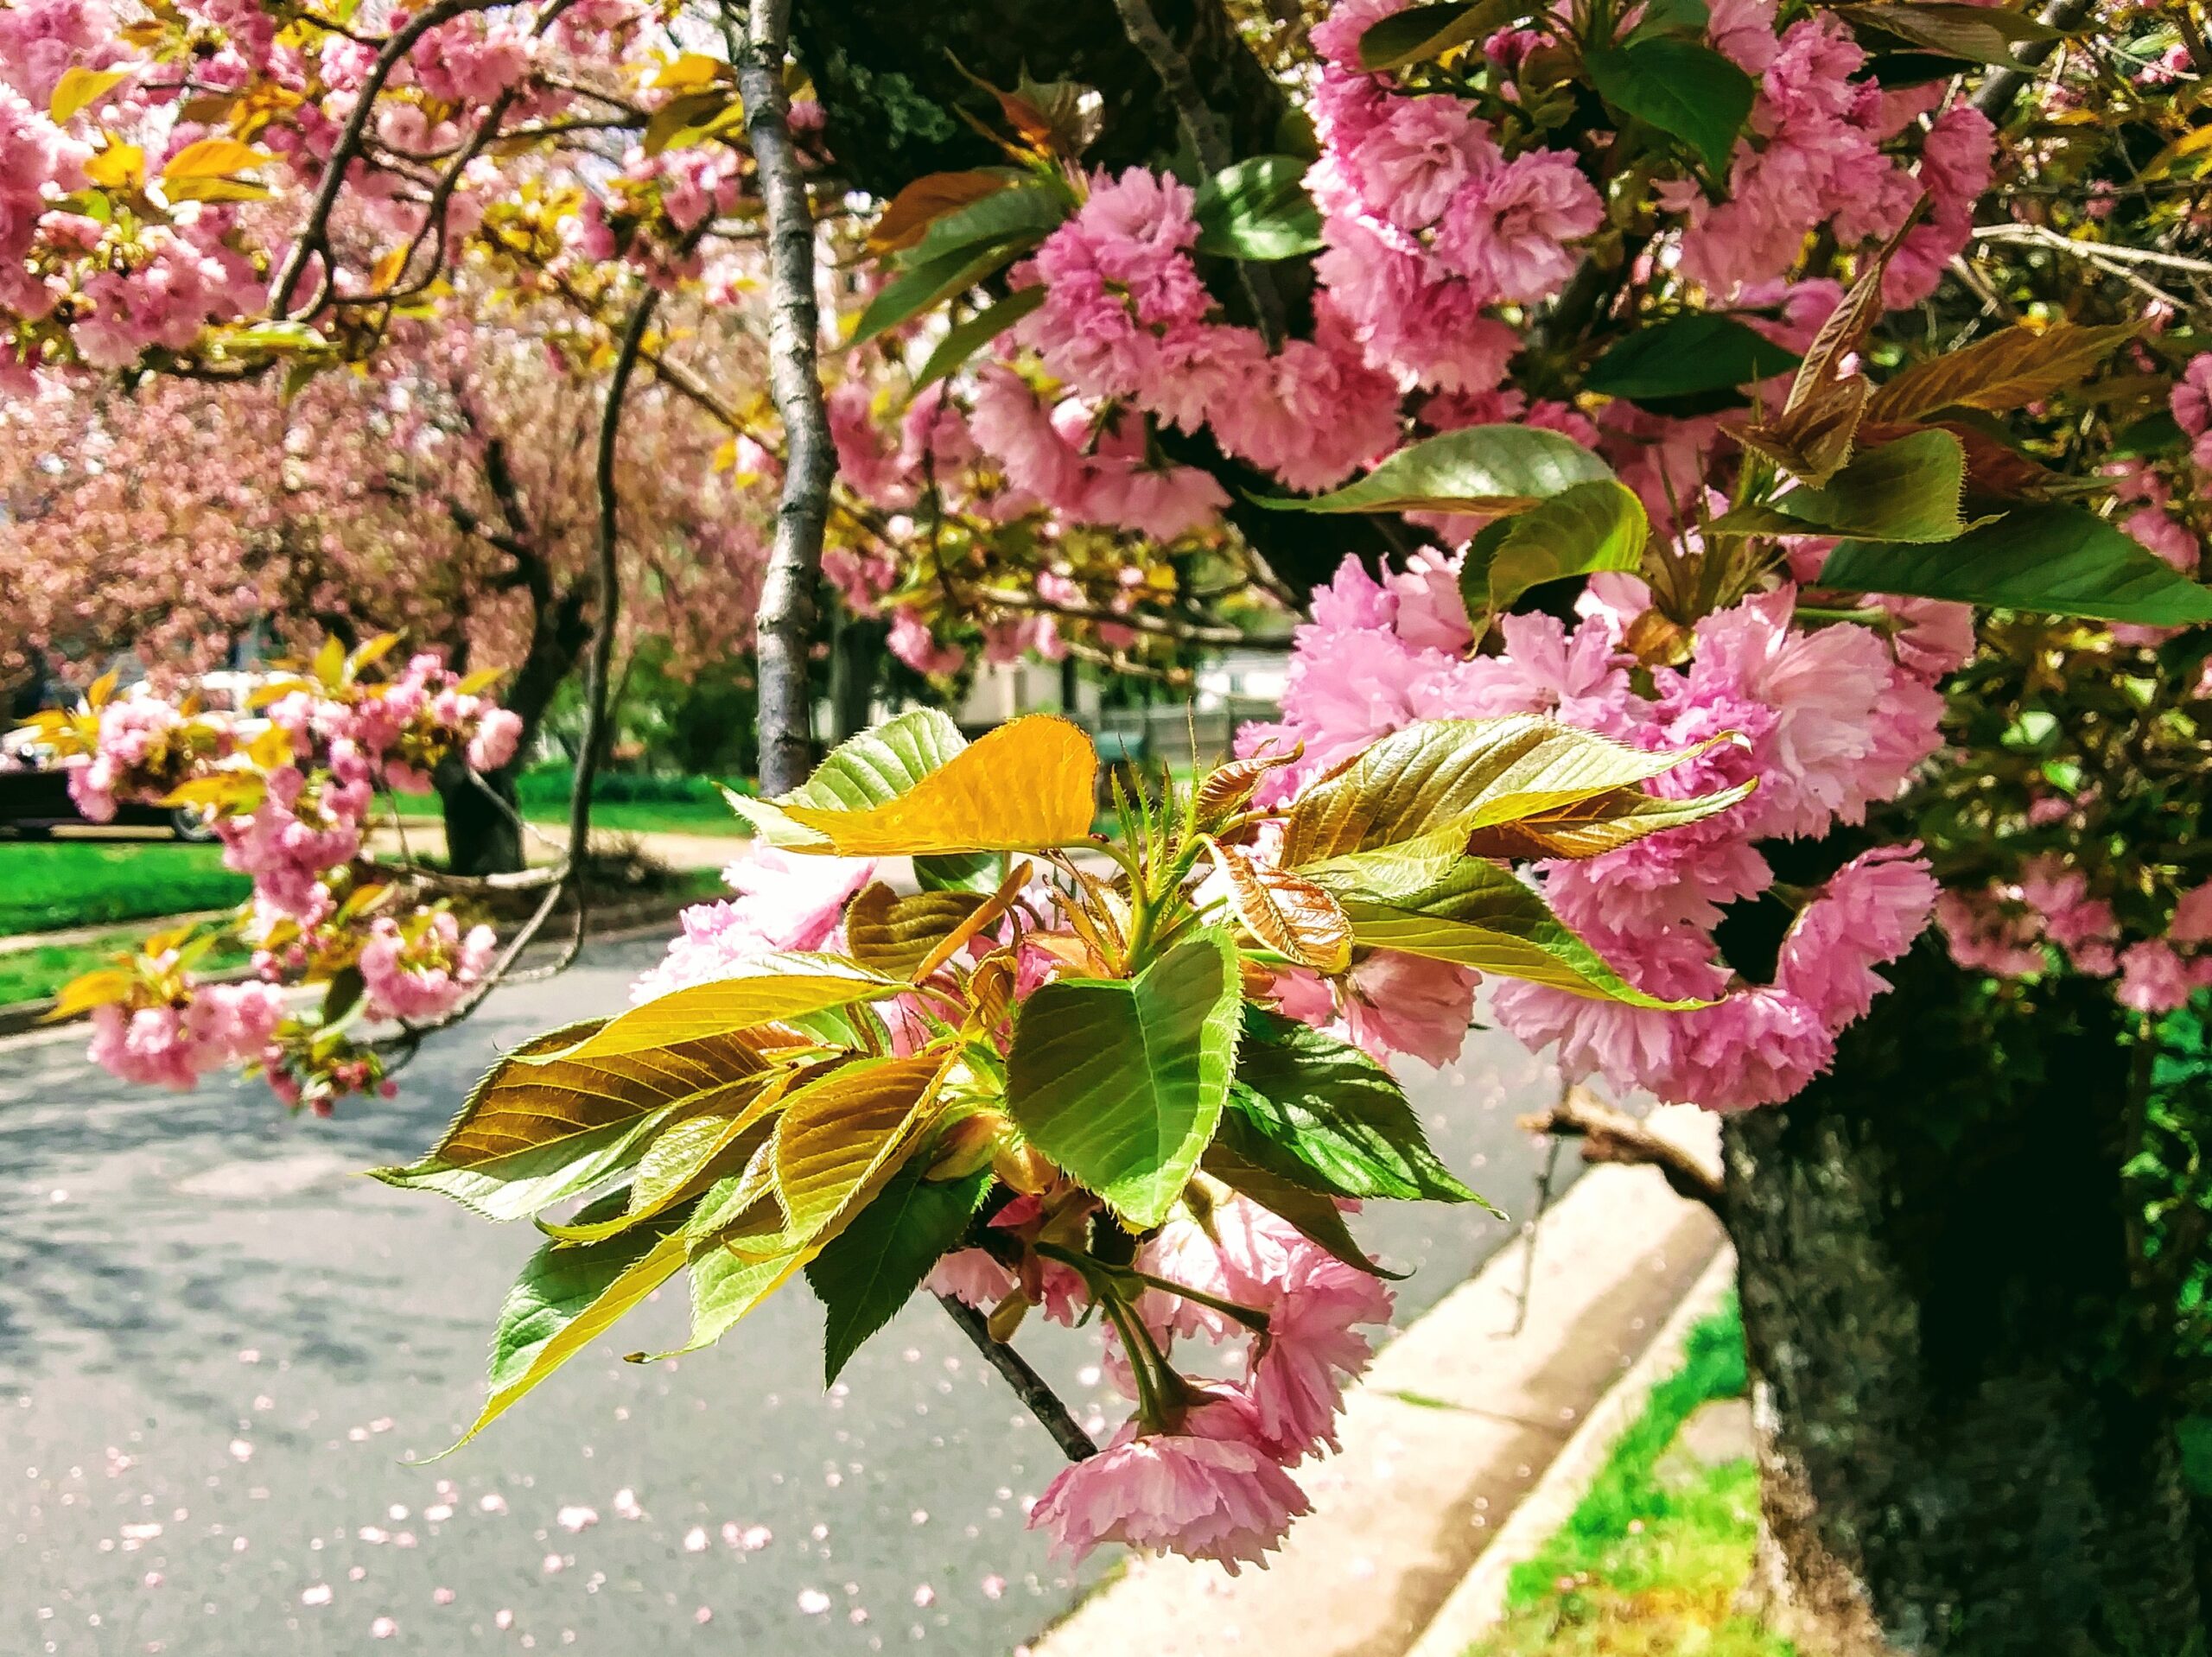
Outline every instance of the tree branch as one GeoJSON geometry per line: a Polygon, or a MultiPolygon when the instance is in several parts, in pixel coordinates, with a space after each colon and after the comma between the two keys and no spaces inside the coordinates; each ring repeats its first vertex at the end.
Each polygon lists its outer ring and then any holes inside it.
{"type": "MultiPolygon", "coordinates": [[[[1999,121],[2009,110],[2016,96],[2060,43],[2055,40],[2031,42],[2018,56],[2018,67],[1999,69],[1984,82],[1973,98],[1973,106],[1991,121],[1999,121]]],[[[2092,10],[2091,0],[2054,0],[2042,10],[2040,21],[2056,30],[2070,30],[2084,20],[2092,10]]]]}
{"type": "Polygon", "coordinates": [[[790,131],[784,77],[791,0],[749,0],[745,47],[739,69],[739,86],[769,231],[771,312],[769,338],[771,390],[786,433],[787,455],[777,521],[756,622],[761,792],[772,797],[800,785],[813,759],[808,660],[815,600],[835,459],[817,360],[816,244],[810,204],[790,131]]]}
{"type": "Polygon", "coordinates": [[[1723,1176],[1690,1149],[1650,1129],[1644,1122],[1600,1101],[1580,1087],[1569,1087],[1550,1112],[1521,1117],[1517,1124],[1525,1130],[1584,1140],[1584,1154],[1589,1160],[1657,1167],[1675,1192],[1719,1214],[1723,1200],[1723,1176]]]}
{"type": "Polygon", "coordinates": [[[1097,1448],[1049,1384],[1011,1346],[993,1337],[983,1313],[950,1295],[939,1295],[939,1301],[953,1321],[1006,1381],[1052,1438],[1070,1462],[1081,1461],[1097,1453],[1097,1448]]]}

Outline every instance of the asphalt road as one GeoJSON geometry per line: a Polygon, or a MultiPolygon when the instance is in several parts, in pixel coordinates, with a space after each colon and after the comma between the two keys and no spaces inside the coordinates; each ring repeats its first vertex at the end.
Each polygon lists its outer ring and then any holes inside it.
{"type": "MultiPolygon", "coordinates": [[[[803,1289],[786,1292],[707,1354],[643,1368],[619,1354],[679,1343],[683,1292],[665,1292],[455,1457],[409,1466],[451,1442],[478,1406],[492,1322],[532,1235],[353,1176],[358,1169],[417,1155],[497,1046],[614,1002],[657,944],[602,944],[560,981],[501,991],[471,1025],[439,1038],[407,1073],[399,1100],[351,1106],[337,1121],[289,1120],[258,1086],[213,1085],[185,1096],[126,1090],[83,1063],[76,1040],[0,1049],[0,1654],[200,1654],[563,1652],[639,1657],[694,1652],[761,1657],[932,1648],[976,1657],[1016,1649],[1113,1562],[1102,1555],[1071,1576],[1023,1527],[1025,1506],[1057,1470],[1055,1449],[932,1305],[911,1305],[825,1394],[819,1382],[818,1311],[803,1289]]],[[[1511,1118],[1547,1102],[1544,1075],[1508,1037],[1478,1032],[1460,1067],[1412,1083],[1440,1152],[1478,1188],[1520,1216],[1531,1205],[1539,1154],[1511,1118]]],[[[1421,1268],[1399,1290],[1402,1322],[1437,1299],[1511,1234],[1473,1209],[1374,1204],[1357,1227],[1391,1261],[1421,1268]]],[[[1094,1336],[1030,1328],[1020,1344],[1084,1413],[1119,1408],[1096,1385],[1094,1336]]]]}

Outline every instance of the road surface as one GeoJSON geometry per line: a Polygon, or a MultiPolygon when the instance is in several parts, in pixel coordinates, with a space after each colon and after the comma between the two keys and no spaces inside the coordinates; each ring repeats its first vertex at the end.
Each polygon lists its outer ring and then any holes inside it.
{"type": "MultiPolygon", "coordinates": [[[[417,1155],[497,1047],[615,1001],[656,944],[599,944],[563,979],[499,992],[471,1025],[438,1038],[407,1073],[398,1101],[350,1105],[338,1121],[289,1121],[259,1087],[219,1083],[180,1097],[123,1089],[82,1062],[75,1038],[0,1049],[0,1653],[29,1654],[584,1654],[769,1657],[933,1649],[969,1657],[1014,1650],[1112,1562],[1067,1573],[1023,1527],[1024,1507],[1057,1470],[1054,1448],[931,1304],[911,1305],[825,1394],[819,1382],[818,1312],[803,1288],[785,1292],[707,1354],[643,1368],[618,1355],[678,1343],[683,1293],[666,1292],[451,1459],[410,1466],[448,1444],[477,1408],[493,1319],[532,1235],[355,1176],[358,1169],[417,1155]]],[[[1511,1118],[1548,1102],[1543,1073],[1502,1034],[1477,1032],[1462,1067],[1413,1085],[1441,1152],[1479,1189],[1520,1215],[1531,1204],[1538,1154],[1511,1118]]],[[[1510,1233],[1475,1209],[1373,1204],[1359,1230],[1394,1261],[1422,1268],[1400,1289],[1402,1320],[1436,1300],[1510,1233]]],[[[1020,1343],[1085,1413],[1119,1408],[1097,1386],[1093,1335],[1030,1328],[1020,1343]]]]}

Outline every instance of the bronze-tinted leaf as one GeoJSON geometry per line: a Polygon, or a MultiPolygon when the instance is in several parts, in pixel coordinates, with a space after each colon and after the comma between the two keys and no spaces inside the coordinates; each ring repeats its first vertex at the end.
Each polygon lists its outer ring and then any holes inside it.
{"type": "Polygon", "coordinates": [[[1242,848],[1208,842],[1214,861],[1229,886],[1232,907],[1245,930],[1266,946],[1298,964],[1327,975],[1341,972],[1350,965],[1352,943],[1351,924],[1337,901],[1322,887],[1285,869],[1259,861],[1242,848]]]}
{"type": "Polygon", "coordinates": [[[1618,789],[1555,810],[1478,829],[1470,838],[1465,850],[1478,857],[1525,860],[1558,858],[1581,859],[1599,855],[1662,830],[1686,826],[1728,809],[1751,794],[1757,779],[1726,790],[1688,799],[1653,796],[1637,789],[1618,789]]]}
{"type": "Polygon", "coordinates": [[[1209,832],[1246,808],[1262,779],[1271,771],[1295,763],[1304,753],[1301,741],[1287,752],[1259,755],[1229,762],[1212,770],[1198,784],[1193,795],[1193,819],[1200,830],[1209,832]]]}
{"type": "Polygon", "coordinates": [[[2086,327],[2062,321],[2039,331],[2021,324],[1912,366],[1875,390],[1866,410],[1869,421],[1899,422],[1959,406],[2005,414],[2061,390],[2087,377],[2142,328],[2140,324],[2086,327]]]}
{"type": "Polygon", "coordinates": [[[855,959],[891,976],[910,979],[940,942],[987,903],[982,894],[953,891],[935,891],[901,895],[880,881],[867,886],[853,898],[845,916],[846,947],[855,959]]]}
{"type": "Polygon", "coordinates": [[[925,1051],[909,1057],[855,1061],[791,1095],[779,1121],[775,1152],[777,1183],[791,1239],[813,1242],[824,1241],[918,1145],[930,1121],[948,1060],[940,1051],[925,1051]]]}

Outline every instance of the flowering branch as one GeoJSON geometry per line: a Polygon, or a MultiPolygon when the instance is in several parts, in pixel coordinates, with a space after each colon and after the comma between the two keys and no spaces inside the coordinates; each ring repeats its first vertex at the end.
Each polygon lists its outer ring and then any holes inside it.
{"type": "MultiPolygon", "coordinates": [[[[1991,74],[1976,92],[1971,104],[1983,115],[1993,120],[2005,113],[2018,92],[2031,79],[2034,72],[2052,53],[2058,43],[2055,39],[2031,42],[2018,55],[2020,67],[2000,69],[1991,74]]],[[[2058,31],[2068,31],[2076,27],[2092,12],[2091,0],[2055,0],[2041,12],[2041,22],[2058,31]]]]}
{"type": "Polygon", "coordinates": [[[787,433],[788,457],[757,622],[760,778],[763,794],[784,793],[802,783],[812,761],[807,656],[835,458],[817,359],[818,321],[815,293],[815,232],[807,190],[790,132],[788,103],[782,80],[788,32],[789,0],[752,0],[738,81],[770,232],[770,375],[772,397],[787,433]]]}
{"type": "Polygon", "coordinates": [[[1085,1432],[1047,1381],[1013,1348],[991,1335],[985,1314],[951,1295],[941,1294],[938,1298],[951,1319],[1007,1383],[1051,1436],[1071,1462],[1080,1462],[1097,1453],[1097,1445],[1085,1432]]]}

